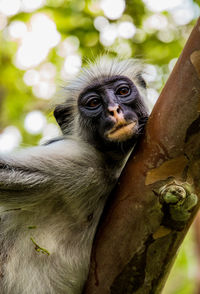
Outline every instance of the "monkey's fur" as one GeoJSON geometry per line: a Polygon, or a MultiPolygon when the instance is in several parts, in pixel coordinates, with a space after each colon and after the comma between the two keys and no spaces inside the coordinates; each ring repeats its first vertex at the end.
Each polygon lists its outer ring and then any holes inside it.
{"type": "MultiPolygon", "coordinates": [[[[63,137],[45,145],[26,149],[10,155],[2,155],[0,159],[0,195],[1,215],[0,238],[0,261],[1,267],[0,294],[80,294],[87,277],[92,243],[95,231],[106,200],[116,182],[127,159],[128,154],[135,144],[147,118],[147,111],[144,104],[145,94],[145,87],[140,68],[135,61],[110,61],[101,59],[96,63],[83,70],[79,77],[66,88],[64,102],[56,107],[55,116],[63,132],[63,137]],[[127,77],[133,84],[134,104],[124,106],[132,111],[135,118],[132,129],[127,131],[127,137],[121,133],[129,127],[120,127],[113,129],[118,118],[124,121],[123,105],[117,109],[115,118],[112,109],[114,101],[109,109],[110,113],[104,112],[105,119],[112,123],[112,133],[108,128],[109,139],[102,138],[97,131],[98,130],[97,117],[89,120],[86,114],[93,111],[89,108],[99,102],[98,98],[85,106],[81,104],[81,96],[84,91],[87,99],[87,87],[98,83],[98,91],[107,92],[110,100],[113,93],[112,86],[119,81],[110,82],[111,77],[127,77]],[[119,132],[121,137],[117,138],[119,132]]],[[[126,87],[121,87],[118,91],[117,97],[127,92],[126,87]]]]}

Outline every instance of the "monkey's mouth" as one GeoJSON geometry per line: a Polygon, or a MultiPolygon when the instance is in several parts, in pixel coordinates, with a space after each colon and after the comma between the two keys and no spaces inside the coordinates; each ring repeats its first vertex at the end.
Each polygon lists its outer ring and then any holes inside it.
{"type": "Polygon", "coordinates": [[[120,142],[125,141],[131,138],[133,135],[135,131],[135,126],[136,128],[137,122],[135,121],[130,123],[120,124],[115,126],[110,130],[106,133],[107,138],[112,141],[116,141],[120,142]]]}

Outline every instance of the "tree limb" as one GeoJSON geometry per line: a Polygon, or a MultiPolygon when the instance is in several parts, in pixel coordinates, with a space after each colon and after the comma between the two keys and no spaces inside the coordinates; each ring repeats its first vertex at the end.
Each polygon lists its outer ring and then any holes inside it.
{"type": "Polygon", "coordinates": [[[197,198],[200,194],[200,88],[200,19],[194,28],[188,41],[153,110],[148,122],[145,135],[137,149],[131,157],[120,179],[119,184],[107,207],[98,230],[93,248],[89,277],[85,289],[84,294],[122,294],[135,293],[140,294],[151,293],[155,294],[161,291],[173,262],[177,251],[198,209],[197,198]]]}

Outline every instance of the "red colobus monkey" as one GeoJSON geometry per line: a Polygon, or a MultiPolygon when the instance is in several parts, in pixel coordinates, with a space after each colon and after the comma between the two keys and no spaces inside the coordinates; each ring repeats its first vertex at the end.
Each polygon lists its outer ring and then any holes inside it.
{"type": "Polygon", "coordinates": [[[80,294],[88,273],[92,243],[98,222],[107,198],[114,186],[120,174],[130,152],[133,148],[147,121],[148,113],[145,103],[146,84],[142,77],[140,67],[135,60],[119,61],[100,58],[95,64],[83,69],[79,76],[64,90],[64,102],[56,106],[54,113],[55,117],[63,132],[63,137],[52,140],[45,145],[26,149],[13,154],[0,157],[0,203],[1,209],[0,240],[0,258],[1,266],[0,289],[1,294],[80,294]]]}

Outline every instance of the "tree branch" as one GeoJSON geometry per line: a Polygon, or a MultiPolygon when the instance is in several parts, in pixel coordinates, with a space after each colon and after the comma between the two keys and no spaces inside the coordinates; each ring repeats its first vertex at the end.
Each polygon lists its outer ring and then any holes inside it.
{"type": "Polygon", "coordinates": [[[200,192],[200,85],[200,19],[196,25],[178,61],[155,106],[147,124],[146,133],[135,152],[131,157],[120,179],[119,184],[107,207],[98,230],[93,248],[90,272],[84,294],[116,294],[135,293],[139,294],[152,293],[160,293],[175,257],[177,251],[198,209],[197,196],[200,192]]]}

